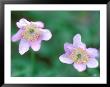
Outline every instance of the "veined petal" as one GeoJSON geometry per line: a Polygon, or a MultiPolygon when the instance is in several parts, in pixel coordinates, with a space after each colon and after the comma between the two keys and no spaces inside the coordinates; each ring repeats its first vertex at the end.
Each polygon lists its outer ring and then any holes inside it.
{"type": "Polygon", "coordinates": [[[85,49],[86,47],[86,45],[85,44],[81,42],[81,35],[80,34],[76,34],[73,38],[73,46],[77,48],[78,47],[85,49]]]}
{"type": "Polygon", "coordinates": [[[29,42],[24,39],[21,39],[19,46],[19,53],[22,55],[29,50],[30,45],[29,42]]]}
{"type": "Polygon", "coordinates": [[[73,63],[72,59],[69,58],[64,54],[60,56],[59,59],[62,63],[71,64],[73,63]]]}
{"type": "Polygon", "coordinates": [[[90,59],[87,64],[87,67],[90,68],[94,68],[98,67],[98,61],[94,58],[90,58],[90,59]]]}
{"type": "Polygon", "coordinates": [[[87,51],[90,57],[93,58],[100,56],[99,55],[99,53],[97,49],[95,48],[88,48],[87,51]]]}
{"type": "Polygon", "coordinates": [[[36,51],[40,50],[41,44],[41,40],[37,40],[35,41],[30,43],[31,47],[34,51],[36,51]]]}
{"type": "Polygon", "coordinates": [[[51,39],[52,35],[52,33],[47,29],[40,29],[41,33],[41,38],[42,40],[46,40],[46,41],[50,39],[51,39]]]}
{"type": "Polygon", "coordinates": [[[87,70],[86,69],[86,64],[80,64],[74,63],[73,65],[75,69],[79,71],[80,72],[87,70]]]}
{"type": "Polygon", "coordinates": [[[44,28],[44,23],[40,21],[36,21],[38,22],[31,22],[33,23],[39,28],[44,28]]]}
{"type": "Polygon", "coordinates": [[[21,39],[21,33],[24,31],[21,29],[19,30],[18,31],[15,35],[12,36],[12,41],[15,42],[21,39]]]}
{"type": "Polygon", "coordinates": [[[66,44],[65,42],[64,47],[65,52],[73,52],[71,51],[75,48],[73,48],[73,44],[67,43],[66,44]]]}
{"type": "Polygon", "coordinates": [[[20,21],[16,23],[16,24],[18,28],[22,28],[28,24],[30,24],[30,22],[23,18],[19,20],[20,21]]]}

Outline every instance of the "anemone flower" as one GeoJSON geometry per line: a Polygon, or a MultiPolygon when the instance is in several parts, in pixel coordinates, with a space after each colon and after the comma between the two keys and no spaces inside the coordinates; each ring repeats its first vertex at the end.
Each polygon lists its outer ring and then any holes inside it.
{"type": "Polygon", "coordinates": [[[73,44],[67,43],[64,44],[64,47],[65,53],[59,57],[59,59],[62,63],[71,64],[72,64],[75,69],[80,72],[84,71],[88,68],[86,67],[90,68],[94,68],[98,67],[99,63],[98,65],[98,62],[96,58],[98,58],[99,54],[98,50],[95,48],[86,48],[86,44],[84,44],[81,40],[81,35],[80,34],[76,34],[73,38],[73,44]]]}
{"type": "Polygon", "coordinates": [[[12,37],[12,41],[15,42],[19,40],[20,40],[19,47],[19,53],[22,55],[29,50],[30,46],[33,50],[34,51],[39,51],[41,46],[41,41],[43,40],[47,41],[47,40],[51,39],[52,35],[50,31],[48,29],[44,29],[44,23],[40,21],[32,22],[33,21],[30,22],[23,18],[19,20],[20,21],[16,23],[17,27],[19,28],[18,32],[14,35],[12,37]]]}

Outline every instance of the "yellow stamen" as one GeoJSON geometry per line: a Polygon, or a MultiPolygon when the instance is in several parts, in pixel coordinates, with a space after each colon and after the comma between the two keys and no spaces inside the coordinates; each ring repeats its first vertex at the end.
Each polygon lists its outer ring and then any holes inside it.
{"type": "Polygon", "coordinates": [[[77,48],[74,50],[73,51],[69,56],[69,58],[71,58],[74,62],[79,64],[84,63],[84,64],[88,62],[89,58],[88,54],[84,49],[80,48],[77,48]]]}
{"type": "Polygon", "coordinates": [[[29,41],[34,41],[38,39],[40,35],[40,31],[35,25],[31,23],[31,24],[24,27],[24,32],[21,33],[23,34],[21,34],[23,38],[29,41]]]}

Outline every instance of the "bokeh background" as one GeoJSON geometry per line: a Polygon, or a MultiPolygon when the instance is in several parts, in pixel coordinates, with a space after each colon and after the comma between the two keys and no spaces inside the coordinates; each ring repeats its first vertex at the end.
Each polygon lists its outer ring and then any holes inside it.
{"type": "MultiPolygon", "coordinates": [[[[49,41],[42,41],[41,49],[37,52],[32,51],[35,56],[35,58],[36,59],[32,60],[31,55],[31,49],[23,55],[20,55],[19,52],[18,48],[19,46],[19,41],[17,42],[11,42],[11,76],[18,77],[95,77],[100,76],[100,66],[97,68],[91,69],[87,69],[87,70],[83,72],[79,72],[76,70],[75,70],[73,66],[68,64],[64,64],[59,61],[59,56],[63,54],[64,52],[64,43],[67,42],[72,43],[73,37],[75,34],[80,33],[82,37],[82,40],[85,44],[86,42],[87,47],[91,47],[96,48],[100,50],[100,12],[98,11],[12,11],[11,14],[11,35],[15,34],[18,30],[17,25],[16,27],[16,22],[20,20],[21,18],[25,18],[29,21],[41,21],[45,23],[45,28],[50,30],[51,31],[53,36],[52,37],[49,41]]],[[[98,58],[98,62],[100,59],[101,58],[98,58]]]]}

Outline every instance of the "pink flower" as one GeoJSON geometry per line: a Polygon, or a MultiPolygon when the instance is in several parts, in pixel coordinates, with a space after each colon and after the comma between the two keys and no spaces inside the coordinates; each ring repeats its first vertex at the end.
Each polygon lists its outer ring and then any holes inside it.
{"type": "Polygon", "coordinates": [[[81,35],[80,34],[76,34],[73,39],[73,44],[67,43],[64,44],[64,46],[65,54],[61,55],[59,58],[59,60],[63,63],[69,64],[73,64],[73,67],[80,72],[85,71],[87,67],[90,68],[94,68],[98,67],[99,63],[98,65],[98,62],[96,58],[99,56],[98,51],[96,48],[86,48],[86,45],[85,44],[81,42],[81,35]]]}
{"type": "Polygon", "coordinates": [[[38,51],[40,49],[41,45],[41,41],[43,40],[47,41],[47,40],[51,39],[52,35],[51,32],[47,29],[43,29],[44,27],[44,23],[40,22],[42,21],[32,22],[33,21],[30,22],[23,18],[19,20],[20,21],[16,23],[17,27],[19,28],[18,32],[14,35],[12,37],[12,41],[15,42],[19,40],[20,40],[19,49],[19,53],[22,55],[29,50],[30,46],[33,50],[34,51],[38,51]]]}

